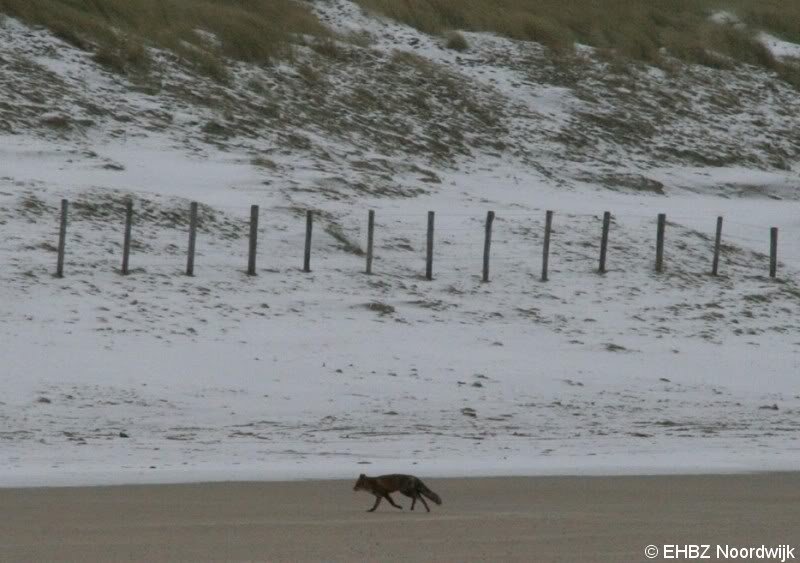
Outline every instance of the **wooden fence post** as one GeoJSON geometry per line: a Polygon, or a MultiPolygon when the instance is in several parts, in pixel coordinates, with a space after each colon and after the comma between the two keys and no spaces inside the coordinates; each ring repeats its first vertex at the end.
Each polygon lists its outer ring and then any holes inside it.
{"type": "Polygon", "coordinates": [[[426,280],[433,280],[433,258],[434,236],[434,228],[435,214],[432,210],[428,212],[427,235],[426,270],[426,280]]]}
{"type": "Polygon", "coordinates": [[[777,272],[777,259],[778,237],[778,227],[772,227],[770,231],[770,278],[776,278],[777,272]]]}
{"type": "Polygon", "coordinates": [[[610,225],[611,213],[607,211],[604,212],[602,229],[600,255],[599,272],[600,274],[606,273],[606,264],[607,252],[608,238],[610,225]]]}
{"type": "Polygon", "coordinates": [[[194,276],[194,261],[195,257],[196,235],[198,208],[198,202],[190,202],[189,236],[186,275],[189,276],[194,276]]]}
{"type": "Polygon", "coordinates": [[[259,209],[259,205],[252,205],[251,208],[250,221],[249,244],[248,275],[255,276],[256,274],[257,237],[258,233],[259,209]]]}
{"type": "Polygon", "coordinates": [[[304,263],[303,272],[310,272],[311,246],[313,222],[313,210],[307,210],[306,217],[306,233],[305,240],[304,263]]]}
{"type": "Polygon", "coordinates": [[[717,220],[715,242],[714,253],[713,257],[712,270],[712,276],[718,276],[718,270],[720,257],[721,247],[721,239],[723,223],[723,217],[719,216],[717,220]]]}
{"type": "Polygon", "coordinates": [[[131,235],[133,212],[133,203],[131,198],[126,201],[125,224],[124,235],[123,252],[122,267],[121,271],[122,275],[128,275],[129,271],[129,261],[131,242],[131,235]]]}
{"type": "Polygon", "coordinates": [[[656,272],[661,273],[663,270],[663,257],[665,233],[666,214],[658,214],[657,238],[656,255],[656,261],[655,268],[656,272]]]}
{"type": "Polygon", "coordinates": [[[367,249],[366,258],[366,274],[372,274],[373,252],[374,246],[374,224],[375,214],[374,210],[369,210],[368,215],[367,249]]]}
{"type": "Polygon", "coordinates": [[[68,199],[61,199],[61,209],[59,233],[56,277],[62,278],[63,276],[65,251],[65,244],[67,223],[68,207],[68,199]]]}
{"type": "Polygon", "coordinates": [[[548,210],[546,213],[545,231],[543,249],[542,270],[541,281],[548,281],[549,252],[550,248],[550,240],[553,215],[553,211],[548,210]]]}
{"type": "Polygon", "coordinates": [[[493,222],[495,218],[495,211],[488,211],[486,220],[485,231],[484,253],[483,256],[483,273],[482,282],[489,282],[490,254],[493,222]]]}

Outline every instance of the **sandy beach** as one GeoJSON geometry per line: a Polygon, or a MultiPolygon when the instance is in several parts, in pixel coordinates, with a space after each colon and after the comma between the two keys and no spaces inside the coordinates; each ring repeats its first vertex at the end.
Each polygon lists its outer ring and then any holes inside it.
{"type": "Polygon", "coordinates": [[[800,473],[772,473],[748,475],[692,476],[487,478],[483,479],[426,479],[427,484],[444,498],[443,506],[432,506],[432,512],[408,511],[409,499],[395,495],[406,510],[396,510],[384,502],[374,514],[367,513],[373,498],[363,493],[353,493],[351,481],[268,482],[74,488],[0,489],[0,561],[577,561],[643,561],[645,546],[671,544],[716,544],[746,547],[798,543],[797,518],[800,507],[800,473]]]}

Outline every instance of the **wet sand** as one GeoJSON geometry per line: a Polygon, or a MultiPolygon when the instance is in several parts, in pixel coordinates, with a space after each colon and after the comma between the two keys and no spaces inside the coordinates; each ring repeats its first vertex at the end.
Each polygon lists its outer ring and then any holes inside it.
{"type": "Polygon", "coordinates": [[[789,544],[800,547],[800,473],[709,476],[489,478],[481,479],[425,479],[427,485],[441,495],[445,504],[409,513],[410,499],[394,494],[403,512],[383,502],[375,513],[364,512],[372,505],[372,496],[352,492],[352,481],[236,483],[80,488],[0,489],[0,561],[349,561],[646,561],[644,550],[648,544],[724,544],[750,546],[789,544]]]}

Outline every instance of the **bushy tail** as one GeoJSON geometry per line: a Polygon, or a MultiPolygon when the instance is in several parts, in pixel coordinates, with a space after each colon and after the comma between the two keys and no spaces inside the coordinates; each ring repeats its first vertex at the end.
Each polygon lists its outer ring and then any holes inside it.
{"type": "Polygon", "coordinates": [[[442,505],[442,501],[440,496],[431,490],[420,480],[418,483],[418,489],[421,494],[430,500],[438,505],[442,505]]]}

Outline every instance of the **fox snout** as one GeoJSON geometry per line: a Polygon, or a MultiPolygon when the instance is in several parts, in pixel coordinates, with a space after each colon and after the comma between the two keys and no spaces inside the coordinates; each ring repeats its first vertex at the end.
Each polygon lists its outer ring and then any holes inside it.
{"type": "Polygon", "coordinates": [[[353,489],[354,491],[358,491],[364,489],[364,484],[366,479],[366,475],[362,473],[359,477],[355,484],[353,489]]]}

